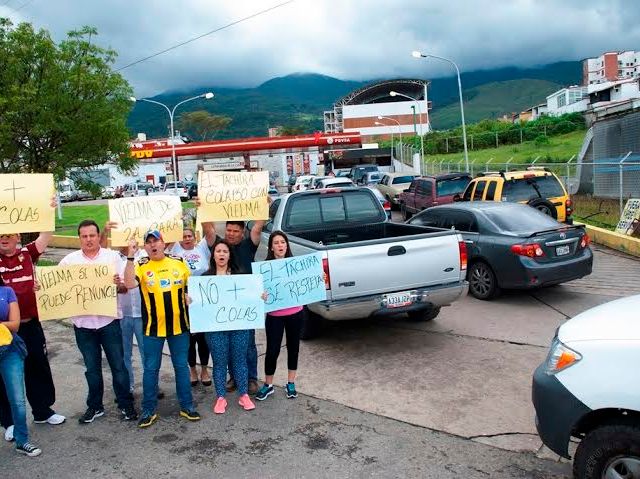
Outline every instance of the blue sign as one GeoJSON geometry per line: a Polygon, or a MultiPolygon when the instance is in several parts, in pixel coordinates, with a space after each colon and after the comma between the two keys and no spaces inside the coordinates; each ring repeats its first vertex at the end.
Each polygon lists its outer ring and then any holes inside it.
{"type": "Polygon", "coordinates": [[[314,303],[326,299],[326,292],[322,262],[322,252],[274,260],[252,263],[252,273],[261,275],[264,283],[264,289],[267,295],[265,310],[267,312],[314,303]]]}
{"type": "Polygon", "coordinates": [[[212,276],[191,276],[188,280],[188,293],[191,300],[189,307],[190,329],[191,333],[202,332],[226,331],[252,329],[263,329],[265,322],[265,305],[262,295],[264,291],[262,279],[259,275],[240,275],[212,276]]]}

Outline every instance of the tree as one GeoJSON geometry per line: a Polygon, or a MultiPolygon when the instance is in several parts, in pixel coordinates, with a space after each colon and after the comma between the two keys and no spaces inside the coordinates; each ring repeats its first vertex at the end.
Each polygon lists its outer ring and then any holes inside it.
{"type": "Polygon", "coordinates": [[[305,129],[301,126],[297,126],[292,125],[288,126],[284,126],[279,129],[279,135],[284,136],[292,136],[305,134],[305,129]]]}
{"type": "Polygon", "coordinates": [[[196,111],[188,112],[181,114],[177,122],[178,128],[183,132],[191,133],[201,141],[214,138],[218,132],[228,127],[232,120],[226,116],[213,115],[204,110],[198,110],[196,111]]]}
{"type": "Polygon", "coordinates": [[[30,23],[22,23],[15,27],[8,19],[0,18],[0,173],[27,172],[53,173],[57,179],[80,177],[95,166],[110,162],[117,164],[124,171],[130,171],[138,163],[129,153],[129,133],[125,123],[133,104],[129,100],[132,90],[126,80],[111,69],[116,57],[115,51],[101,48],[91,42],[97,31],[89,26],[69,33],[66,39],[56,44],[46,30],[35,31],[30,23]]]}

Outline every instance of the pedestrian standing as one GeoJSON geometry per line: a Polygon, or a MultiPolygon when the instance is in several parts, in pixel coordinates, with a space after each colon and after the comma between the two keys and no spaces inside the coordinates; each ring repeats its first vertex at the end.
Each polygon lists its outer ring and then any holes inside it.
{"type": "MultiPolygon", "coordinates": [[[[215,240],[215,234],[205,235],[200,242],[196,243],[194,231],[192,227],[185,227],[183,230],[183,241],[175,243],[168,248],[168,252],[174,255],[181,257],[189,268],[192,276],[199,276],[208,271],[211,254],[210,248],[215,240]]],[[[190,334],[190,343],[188,357],[191,386],[196,386],[200,380],[204,386],[210,386],[212,383],[211,377],[207,368],[210,352],[203,332],[190,334]],[[199,357],[201,368],[199,377],[196,367],[197,364],[196,349],[199,357]]]]}
{"type": "MultiPolygon", "coordinates": [[[[273,381],[284,333],[286,332],[286,340],[288,371],[288,377],[286,387],[287,398],[297,398],[295,383],[298,363],[299,348],[303,311],[303,306],[295,306],[266,313],[265,326],[267,341],[267,347],[265,359],[265,382],[256,395],[256,399],[262,401],[274,392],[273,381]]],[[[288,238],[283,231],[273,231],[270,236],[268,242],[268,251],[266,260],[280,259],[292,256],[288,238]]]]}
{"type": "MultiPolygon", "coordinates": [[[[44,253],[52,237],[52,232],[41,232],[35,241],[19,247],[21,238],[19,234],[0,234],[0,278],[15,292],[21,316],[18,334],[25,344],[28,354],[24,362],[24,369],[26,392],[35,423],[57,425],[61,424],[66,420],[65,416],[56,413],[53,408],[55,401],[55,388],[49,363],[44,332],[38,317],[37,304],[34,291],[35,282],[34,277],[35,265],[42,253],[44,253]]],[[[13,440],[13,425],[4,386],[0,383],[0,421],[6,430],[4,439],[13,440]]],[[[55,207],[57,203],[52,199],[51,207],[55,207]]]]}
{"type": "MultiPolygon", "coordinates": [[[[133,396],[130,390],[129,376],[125,365],[120,320],[123,316],[120,303],[115,316],[97,315],[82,315],[72,317],[77,345],[83,357],[86,369],[85,374],[88,386],[87,409],[79,419],[80,424],[92,423],[95,419],[104,415],[105,411],[103,402],[104,386],[102,371],[102,352],[104,351],[112,373],[113,387],[118,406],[124,420],[135,420],[138,416],[133,403],[133,396]]],[[[122,283],[124,265],[119,252],[100,246],[100,229],[94,220],[84,220],[79,224],[78,231],[81,249],[67,255],[60,261],[60,265],[77,265],[108,264],[113,266],[116,272],[114,279],[119,294],[127,293],[127,289],[122,283]]]]}
{"type": "Polygon", "coordinates": [[[32,457],[40,455],[41,449],[29,442],[28,431],[26,420],[26,409],[24,375],[24,360],[27,354],[26,346],[22,339],[16,334],[20,327],[21,321],[17,297],[13,289],[4,285],[4,282],[0,276],[0,376],[5,386],[12,417],[17,452],[32,457]]]}
{"type": "MultiPolygon", "coordinates": [[[[223,414],[226,410],[227,402],[225,398],[226,388],[225,384],[228,366],[235,379],[239,397],[239,405],[248,411],[256,408],[248,394],[248,385],[247,350],[252,330],[226,331],[206,332],[205,336],[212,354],[214,383],[217,398],[213,409],[216,414],[223,414]]],[[[230,275],[238,272],[231,246],[226,240],[218,240],[214,246],[209,269],[204,275],[230,275]]]]}
{"type": "Polygon", "coordinates": [[[149,427],[157,421],[157,404],[158,382],[164,344],[168,343],[175,375],[176,391],[180,405],[180,416],[191,421],[200,421],[200,415],[194,408],[189,376],[188,360],[189,338],[189,323],[186,299],[187,283],[190,272],[181,257],[165,254],[165,243],[160,232],[155,229],[144,234],[144,244],[147,255],[134,263],[135,241],[129,246],[125,271],[125,286],[130,289],[140,286],[141,296],[141,309],[143,325],[144,360],[142,413],[138,426],[142,428],[149,427]]]}

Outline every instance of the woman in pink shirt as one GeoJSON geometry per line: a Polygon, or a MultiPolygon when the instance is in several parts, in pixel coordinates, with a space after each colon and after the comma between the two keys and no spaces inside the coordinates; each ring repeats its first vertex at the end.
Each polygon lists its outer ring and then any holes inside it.
{"type": "MultiPolygon", "coordinates": [[[[284,333],[286,330],[286,339],[288,370],[288,381],[286,387],[287,398],[297,398],[295,384],[303,310],[302,305],[267,313],[265,324],[267,347],[265,358],[265,382],[256,395],[256,399],[262,401],[274,392],[273,379],[284,333]]],[[[281,231],[274,231],[270,236],[268,242],[268,252],[266,260],[279,259],[293,256],[290,248],[289,241],[285,233],[281,231]]]]}

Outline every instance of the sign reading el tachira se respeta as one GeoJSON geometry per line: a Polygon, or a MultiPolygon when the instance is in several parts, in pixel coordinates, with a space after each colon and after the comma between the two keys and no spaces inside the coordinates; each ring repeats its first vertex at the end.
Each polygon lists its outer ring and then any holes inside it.
{"type": "Polygon", "coordinates": [[[207,222],[262,220],[268,219],[268,204],[267,200],[269,183],[269,175],[267,171],[253,172],[236,172],[200,171],[198,178],[198,196],[200,200],[200,205],[197,212],[198,223],[207,222]]]}
{"type": "Polygon", "coordinates": [[[188,290],[191,301],[189,308],[190,331],[193,333],[253,329],[263,329],[265,324],[262,278],[258,275],[240,274],[239,275],[213,276],[191,276],[188,280],[188,290]]]}
{"type": "Polygon", "coordinates": [[[50,205],[55,192],[53,174],[1,174],[0,179],[0,234],[8,234],[34,232],[55,231],[55,209],[50,205]]]}
{"type": "Polygon", "coordinates": [[[144,244],[144,235],[147,231],[157,229],[162,233],[164,242],[172,242],[181,241],[183,236],[182,208],[179,196],[160,195],[152,196],[122,198],[108,201],[109,213],[109,221],[118,223],[118,227],[111,230],[111,246],[127,246],[132,238],[139,244],[144,244]]]}
{"type": "Polygon", "coordinates": [[[252,273],[262,275],[265,290],[267,297],[264,311],[269,312],[291,307],[305,305],[321,301],[326,299],[326,290],[324,278],[324,271],[322,265],[322,252],[274,260],[252,263],[252,273]]]}
{"type": "Polygon", "coordinates": [[[40,320],[61,319],[82,315],[98,315],[115,317],[117,313],[117,288],[113,281],[115,273],[114,265],[104,264],[92,264],[88,265],[80,265],[37,267],[36,276],[39,288],[36,292],[37,307],[40,320]]]}

